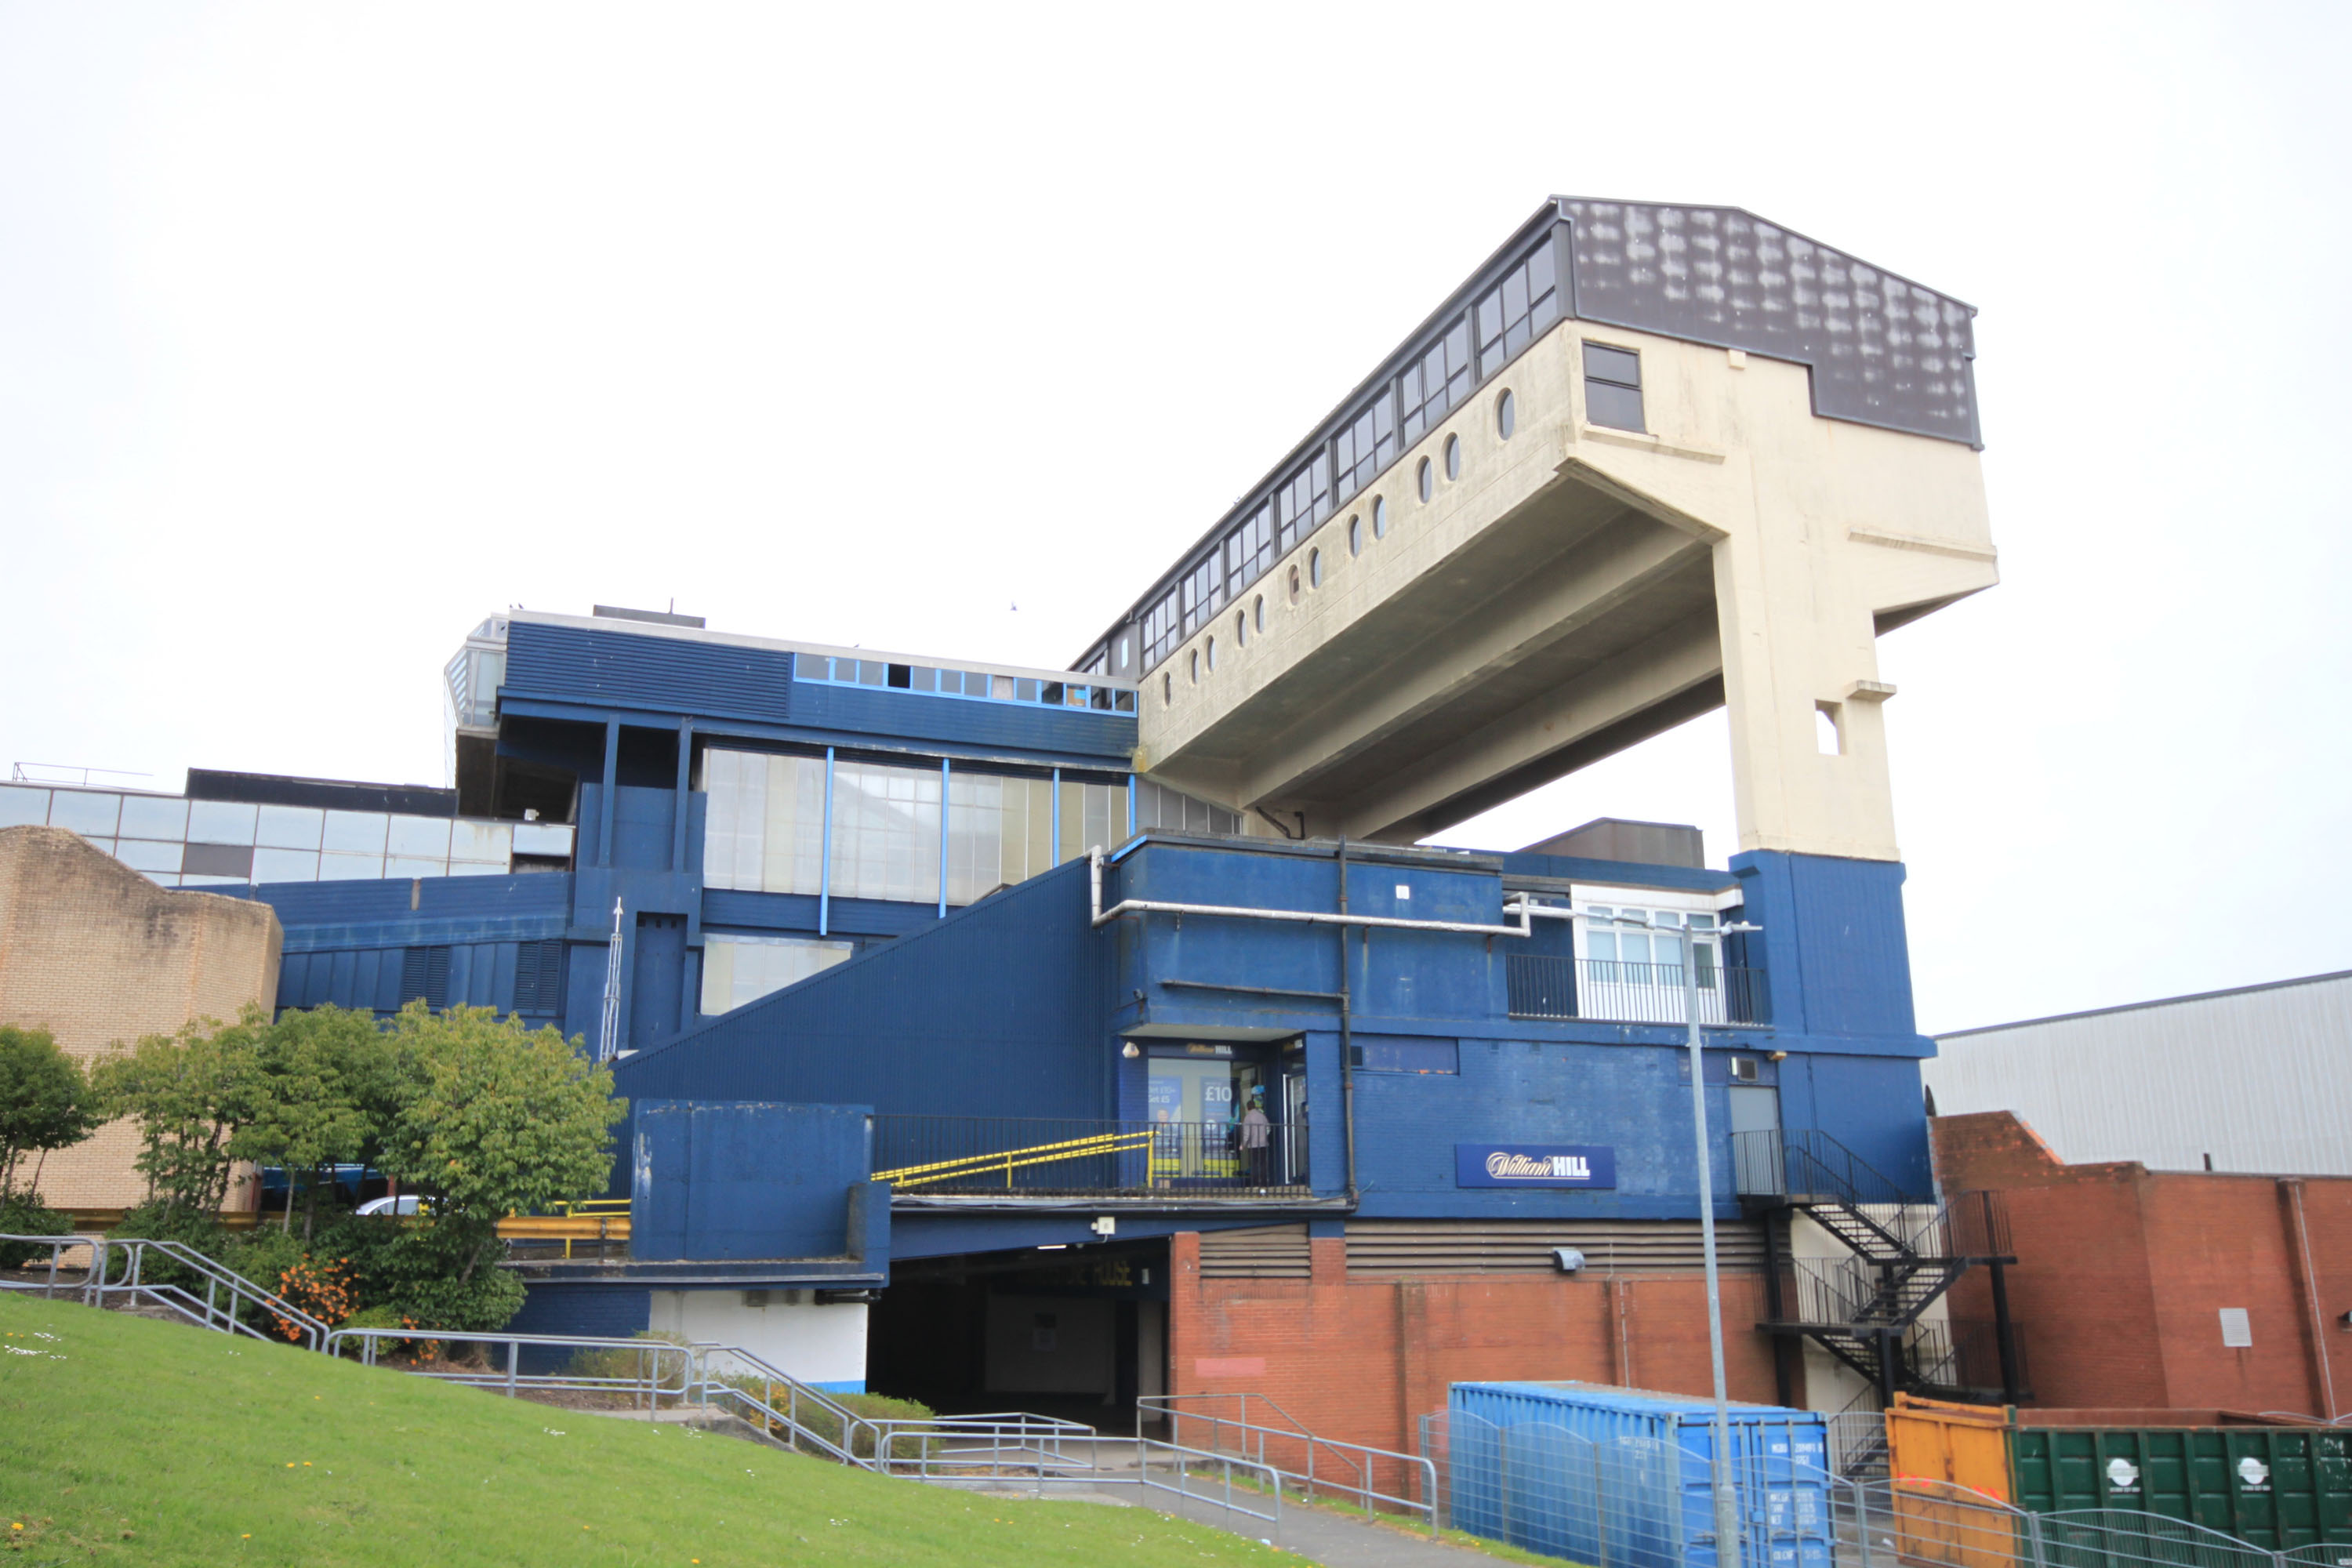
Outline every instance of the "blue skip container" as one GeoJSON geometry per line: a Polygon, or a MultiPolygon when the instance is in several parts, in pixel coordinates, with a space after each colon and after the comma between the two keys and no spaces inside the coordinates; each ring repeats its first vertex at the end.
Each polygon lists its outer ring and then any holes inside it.
{"type": "MultiPolygon", "coordinates": [[[[1449,1396],[1446,1458],[1451,1522],[1465,1531],[1597,1568],[1730,1568],[1730,1556],[1717,1550],[1712,1484],[1713,1402],[1686,1395],[1573,1382],[1454,1383],[1449,1396]]],[[[1737,1568],[1832,1568],[1826,1418],[1817,1412],[1736,1403],[1729,1405],[1730,1477],[1739,1506],[1742,1542],[1737,1568]]]]}

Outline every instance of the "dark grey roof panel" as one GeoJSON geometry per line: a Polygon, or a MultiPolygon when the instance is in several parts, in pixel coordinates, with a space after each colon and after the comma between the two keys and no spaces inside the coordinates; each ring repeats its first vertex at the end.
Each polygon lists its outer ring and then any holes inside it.
{"type": "Polygon", "coordinates": [[[1558,205],[1572,225],[1572,316],[1753,353],[1811,366],[1814,411],[1820,416],[1978,446],[1979,430],[1972,373],[1972,307],[1738,209],[1561,198],[1558,205]]]}

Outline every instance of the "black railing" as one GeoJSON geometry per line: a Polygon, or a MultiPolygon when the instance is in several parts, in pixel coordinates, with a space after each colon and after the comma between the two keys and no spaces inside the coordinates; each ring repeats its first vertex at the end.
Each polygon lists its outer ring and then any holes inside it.
{"type": "MultiPolygon", "coordinates": [[[[1516,953],[1507,956],[1507,973],[1508,1016],[1523,1018],[1687,1025],[1690,994],[1683,965],[1516,953]]],[[[1709,1026],[1759,1026],[1769,1022],[1762,969],[1717,966],[1703,960],[1696,973],[1699,1023],[1709,1026]]]]}
{"type": "Polygon", "coordinates": [[[1015,1198],[1160,1194],[1246,1196],[1303,1196],[1311,1194],[1307,1127],[1297,1123],[1192,1122],[899,1115],[874,1116],[875,1175],[893,1182],[894,1196],[999,1196],[1015,1198]]]}
{"type": "Polygon", "coordinates": [[[1743,1196],[1780,1196],[1800,1200],[1828,1200],[1860,1205],[1910,1205],[1928,1202],[1926,1193],[1913,1193],[1873,1167],[1829,1134],[1814,1130],[1770,1130],[1731,1133],[1737,1193],[1743,1196]]]}
{"type": "MultiPolygon", "coordinates": [[[[1998,1323],[1989,1320],[1951,1319],[1942,1322],[1923,1322],[1907,1353],[1915,1377],[1923,1384],[1945,1390],[1987,1393],[2004,1389],[1998,1323]]],[[[2024,1323],[2012,1320],[2010,1326],[2017,1388],[2021,1391],[2031,1387],[2024,1323]]]]}

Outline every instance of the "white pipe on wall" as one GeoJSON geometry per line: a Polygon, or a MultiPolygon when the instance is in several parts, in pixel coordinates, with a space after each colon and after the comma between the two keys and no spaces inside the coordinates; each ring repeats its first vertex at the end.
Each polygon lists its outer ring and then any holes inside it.
{"type": "Polygon", "coordinates": [[[1419,920],[1319,911],[1274,910],[1132,900],[1124,900],[1106,911],[1102,906],[1103,849],[1098,846],[1089,848],[1092,925],[1097,927],[1127,913],[1164,913],[1372,928],[1439,931],[1491,936],[1529,937],[1532,933],[1531,906],[1524,900],[1506,906],[1504,912],[1519,916],[1517,925],[1419,920]]]}

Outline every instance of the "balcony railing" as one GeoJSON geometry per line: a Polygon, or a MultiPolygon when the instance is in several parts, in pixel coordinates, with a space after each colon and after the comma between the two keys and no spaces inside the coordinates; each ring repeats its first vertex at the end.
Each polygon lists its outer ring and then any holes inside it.
{"type": "MultiPolygon", "coordinates": [[[[1688,1022],[1688,994],[1682,964],[1584,959],[1535,954],[1510,954],[1507,959],[1508,1013],[1511,1017],[1684,1025],[1688,1022]]],[[[1699,1022],[1706,1026],[1745,1026],[1769,1023],[1762,969],[1715,966],[1703,959],[1696,973],[1699,1022]]]]}
{"type": "Polygon", "coordinates": [[[1188,1194],[1207,1197],[1302,1197],[1311,1194],[1307,1126],[1271,1122],[1254,1127],[1236,1121],[1181,1122],[899,1115],[873,1117],[876,1176],[892,1181],[896,1196],[990,1196],[1020,1199],[1102,1195],[1188,1194]]]}

